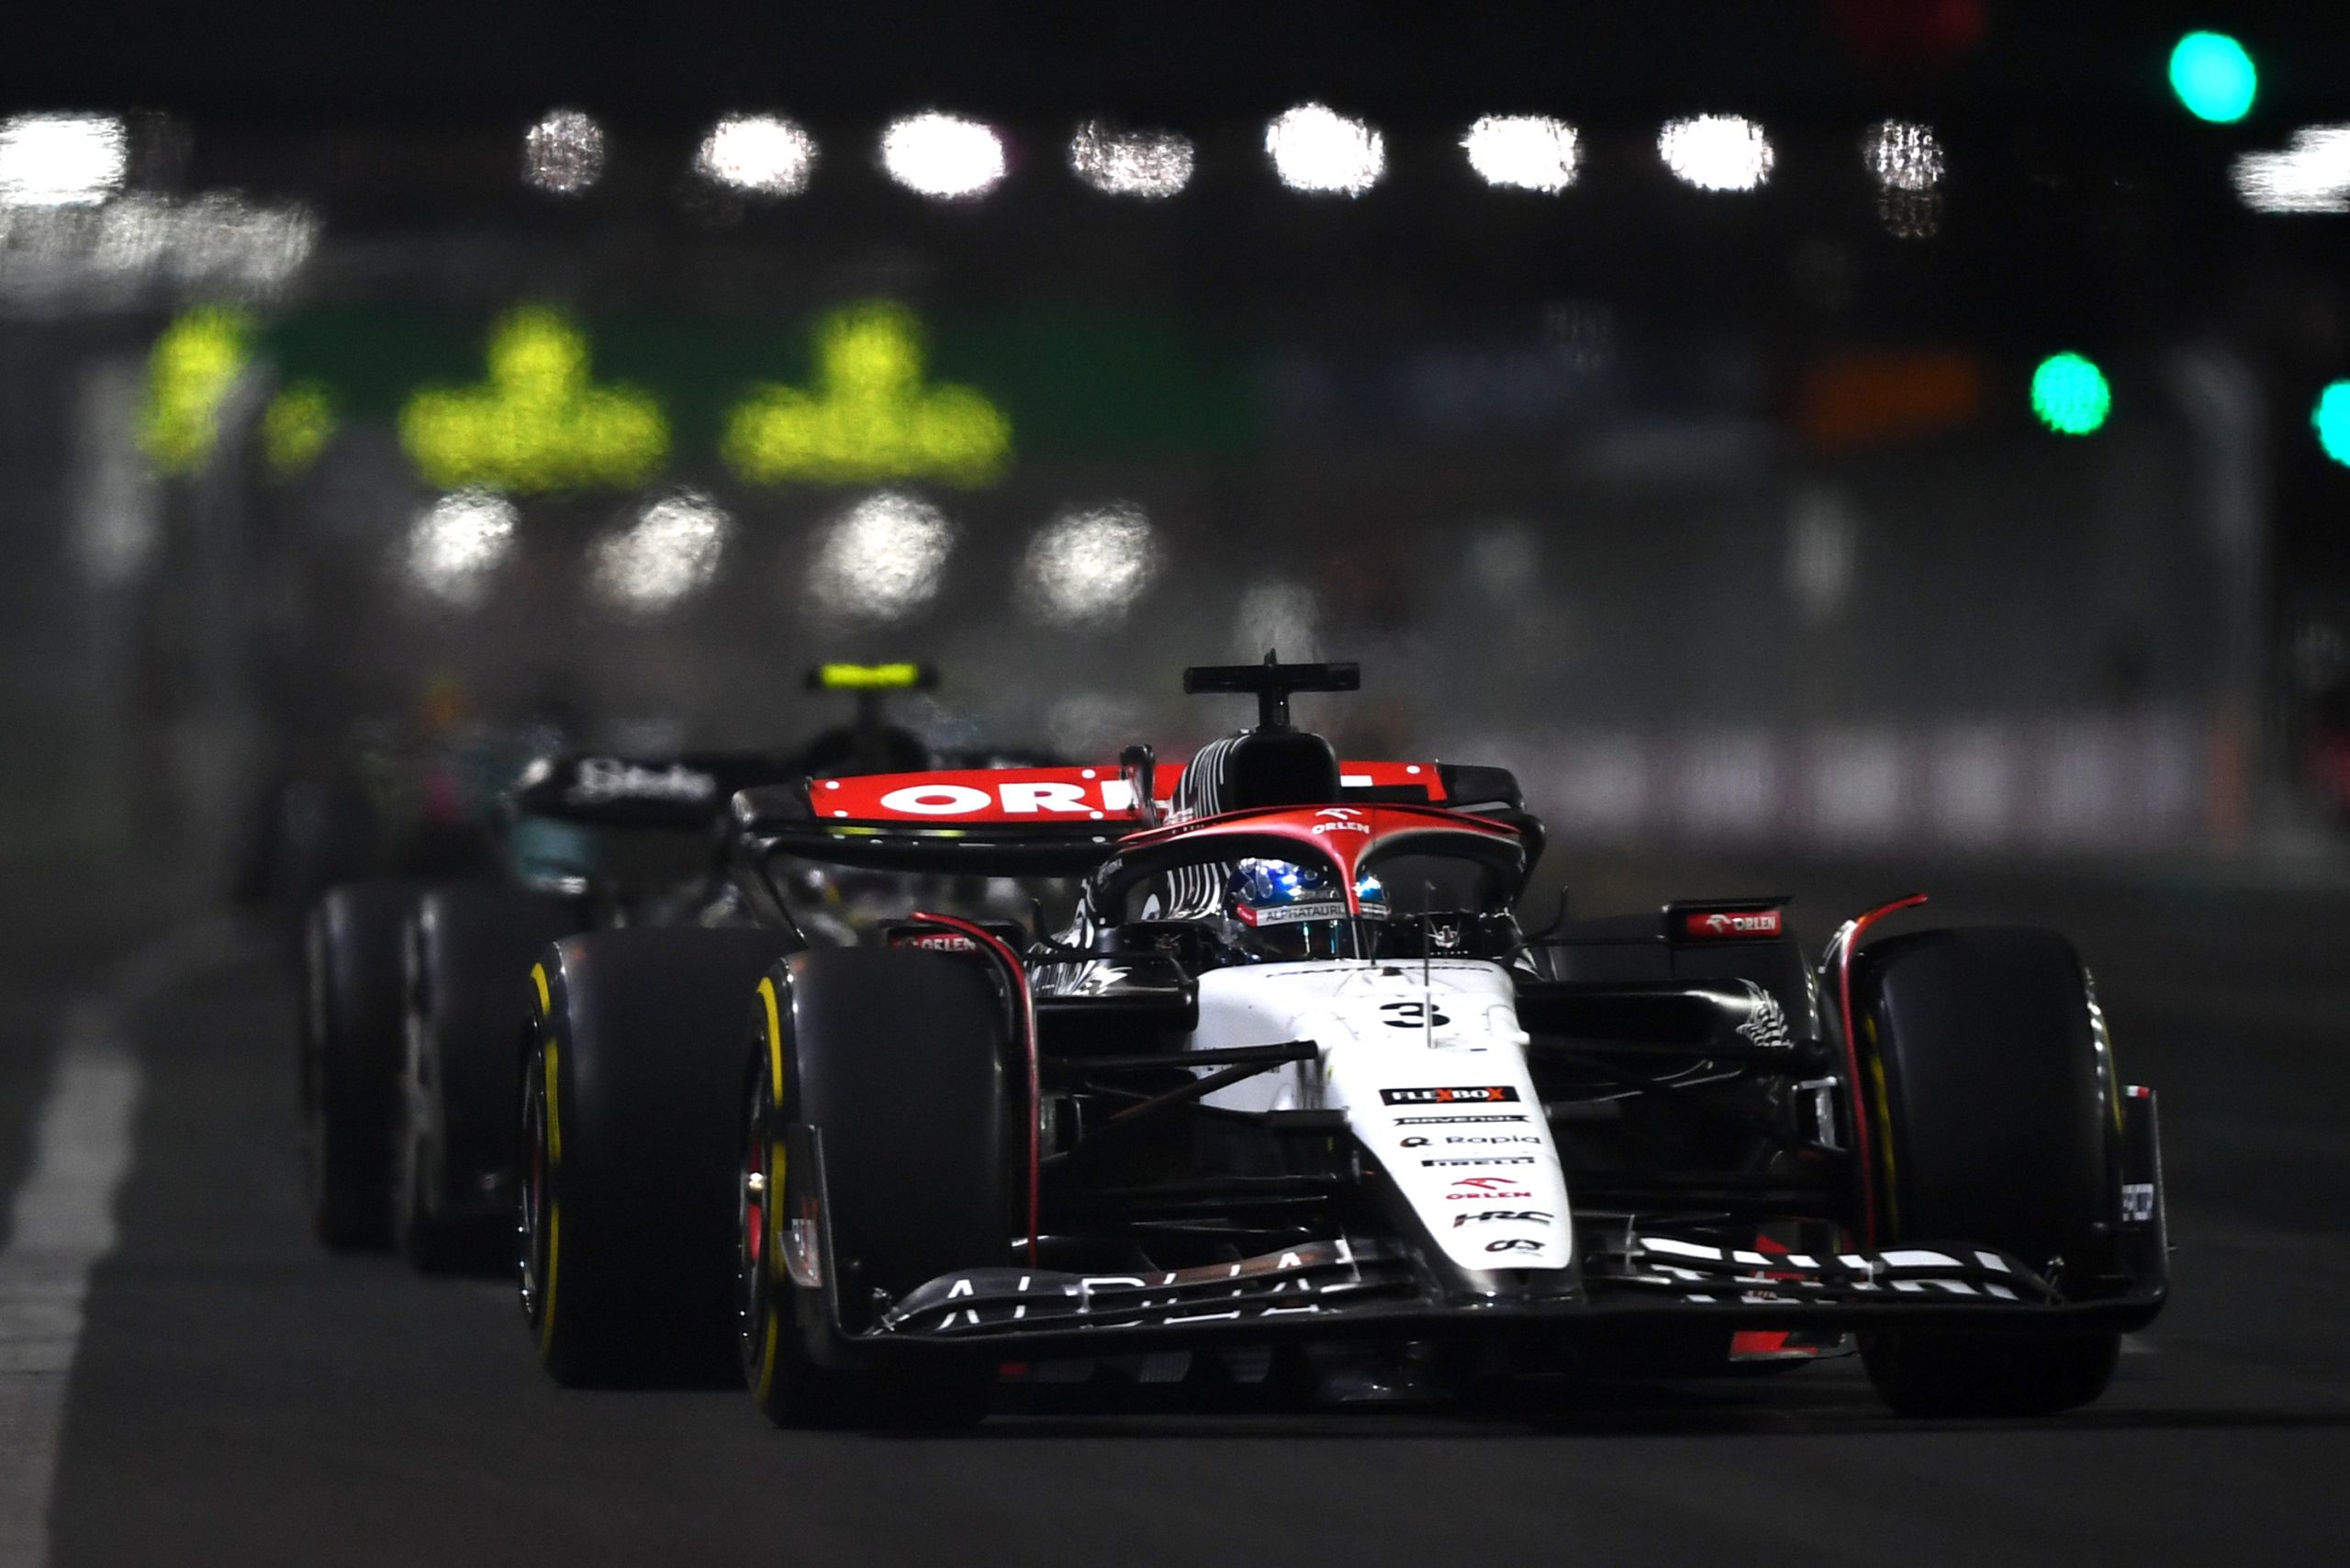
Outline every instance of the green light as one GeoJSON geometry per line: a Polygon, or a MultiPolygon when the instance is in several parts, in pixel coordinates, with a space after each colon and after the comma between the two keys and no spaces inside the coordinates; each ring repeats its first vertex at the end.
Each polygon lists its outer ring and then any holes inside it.
{"type": "Polygon", "coordinates": [[[140,414],[139,442],[161,473],[191,474],[203,468],[218,439],[218,410],[250,361],[252,321],[242,311],[204,307],[180,316],[158,337],[150,357],[147,393],[140,414]]]}
{"type": "Polygon", "coordinates": [[[2169,81],[2180,102],[2196,117],[2208,122],[2232,123],[2242,119],[2250,109],[2257,90],[2257,71],[2249,54],[2234,38],[2218,33],[2199,30],[2184,36],[2175,48],[2169,62],[2169,81]]]}
{"type": "Polygon", "coordinates": [[[278,392],[263,415],[263,446],[271,468],[281,476],[300,472],[313,464],[335,432],[337,422],[330,393],[320,382],[308,379],[278,392]]]}
{"type": "Polygon", "coordinates": [[[924,384],[924,347],[912,313],[890,302],[870,302],[834,312],[817,327],[814,391],[767,383],[755,386],[729,416],[722,453],[734,471],[748,481],[769,484],[795,480],[838,484],[924,476],[964,487],[990,484],[998,476],[1011,453],[1011,423],[990,400],[973,387],[924,384]]]}
{"type": "Polygon", "coordinates": [[[2320,395],[2314,409],[2311,421],[2322,450],[2333,461],[2350,466],[2350,380],[2338,380],[2326,386],[2320,395]]]}
{"type": "Polygon", "coordinates": [[[2061,434],[2079,436],[2093,433],[2105,423],[2111,405],[2111,392],[2103,372],[2091,361],[2076,353],[2060,353],[2042,361],[2034,372],[2030,391],[2034,413],[2052,430],[2061,434]]]}
{"type": "Polygon", "coordinates": [[[659,473],[670,449],[668,423],[655,400],[632,387],[592,383],[588,339],[564,317],[546,308],[526,308],[508,313],[493,328],[487,353],[487,380],[472,387],[428,387],[410,397],[397,417],[400,440],[420,475],[439,489],[476,486],[513,492],[641,486],[659,473]]]}

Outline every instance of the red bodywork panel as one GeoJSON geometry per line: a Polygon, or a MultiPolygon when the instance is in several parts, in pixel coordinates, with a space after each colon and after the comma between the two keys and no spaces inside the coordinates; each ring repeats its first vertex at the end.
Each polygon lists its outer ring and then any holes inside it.
{"type": "MultiPolygon", "coordinates": [[[[811,807],[821,819],[944,826],[1124,821],[1140,825],[1143,820],[1116,766],[952,770],[815,779],[808,786],[811,807]]],[[[1347,762],[1340,765],[1343,789],[1424,788],[1431,804],[1441,804],[1446,793],[1435,762],[1347,762]]],[[[1154,787],[1171,798],[1181,770],[1161,765],[1154,787]]]]}

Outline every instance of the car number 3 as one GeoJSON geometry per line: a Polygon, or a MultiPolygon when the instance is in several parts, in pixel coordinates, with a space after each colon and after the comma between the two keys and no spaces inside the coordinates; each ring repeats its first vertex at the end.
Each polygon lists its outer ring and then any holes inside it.
{"type": "Polygon", "coordinates": [[[1380,1010],[1386,1015],[1382,1021],[1389,1026],[1402,1028],[1447,1027],[1452,1020],[1439,1010],[1416,1001],[1400,1001],[1382,1003],[1380,1010]]]}

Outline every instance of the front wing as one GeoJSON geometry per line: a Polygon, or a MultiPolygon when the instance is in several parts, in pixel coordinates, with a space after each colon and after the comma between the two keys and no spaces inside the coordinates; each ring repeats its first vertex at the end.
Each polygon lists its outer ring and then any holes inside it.
{"type": "Polygon", "coordinates": [[[1528,1329],[1561,1338],[1718,1326],[1725,1335],[1746,1329],[1830,1332],[1895,1327],[2048,1333],[2135,1330],[2157,1315],[2167,1293],[2161,1274],[2136,1276],[2118,1293],[2071,1301],[2018,1258],[1968,1243],[1815,1255],[1764,1253],[1625,1226],[1588,1231],[1575,1270],[1502,1271],[1492,1294],[1466,1294],[1436,1279],[1404,1245],[1378,1238],[1331,1238],[1240,1260],[1178,1271],[1092,1274],[1016,1267],[979,1267],[942,1275],[891,1301],[844,1301],[825,1217],[821,1133],[797,1125],[788,1131],[791,1239],[781,1251],[793,1276],[811,1351],[835,1364],[956,1351],[1008,1357],[1112,1354],[1213,1343],[1359,1336],[1418,1338],[1528,1329]]]}

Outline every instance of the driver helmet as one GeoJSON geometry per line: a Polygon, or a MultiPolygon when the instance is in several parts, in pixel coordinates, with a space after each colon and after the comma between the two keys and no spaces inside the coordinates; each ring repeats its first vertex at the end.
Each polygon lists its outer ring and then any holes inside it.
{"type": "MultiPolygon", "coordinates": [[[[1257,961],[1287,961],[1358,956],[1347,939],[1352,918],[1337,874],[1324,868],[1275,859],[1250,858],[1238,861],[1227,881],[1223,911],[1227,938],[1257,961]]],[[[1365,874],[1357,879],[1356,901],[1363,918],[1385,919],[1386,893],[1377,878],[1365,874]]]]}

